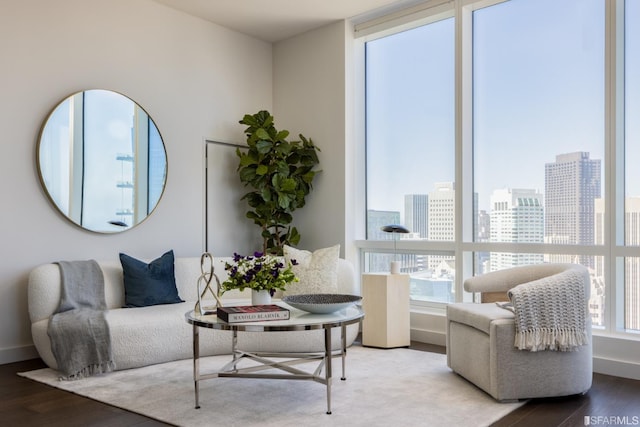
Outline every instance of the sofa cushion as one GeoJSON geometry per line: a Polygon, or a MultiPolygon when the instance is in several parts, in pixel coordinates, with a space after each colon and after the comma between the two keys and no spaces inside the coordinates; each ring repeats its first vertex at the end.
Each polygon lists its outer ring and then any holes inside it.
{"type": "Polygon", "coordinates": [[[175,281],[174,258],[172,249],[148,264],[120,252],[120,260],[122,265],[125,291],[125,307],[142,307],[163,304],[170,304],[184,302],[179,297],[175,281]]]}
{"type": "Polygon", "coordinates": [[[299,279],[299,282],[295,282],[288,285],[283,293],[284,296],[289,295],[326,293],[337,293],[338,261],[339,257],[340,245],[319,249],[313,252],[298,249],[285,245],[283,248],[285,258],[288,263],[295,259],[298,265],[293,265],[292,270],[299,279]]]}

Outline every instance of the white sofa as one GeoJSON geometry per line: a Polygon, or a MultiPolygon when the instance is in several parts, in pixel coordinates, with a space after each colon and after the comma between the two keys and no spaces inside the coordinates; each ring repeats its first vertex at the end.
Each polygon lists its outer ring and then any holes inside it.
{"type": "MultiPolygon", "coordinates": [[[[121,370],[193,357],[192,326],[185,321],[185,313],[193,309],[197,298],[197,281],[201,273],[200,258],[175,258],[175,277],[179,295],[185,302],[181,303],[132,308],[123,308],[125,299],[122,268],[119,261],[98,262],[103,272],[105,285],[105,296],[107,307],[106,319],[110,330],[114,362],[117,370],[121,370]]],[[[59,305],[61,293],[61,283],[59,265],[52,263],[38,266],[32,270],[29,276],[28,295],[28,307],[34,344],[40,356],[49,367],[58,369],[47,332],[49,320],[59,305]]],[[[324,334],[322,330],[297,332],[239,332],[238,337],[238,346],[246,351],[283,352],[307,352],[324,351],[324,334]]],[[[200,332],[201,355],[227,354],[231,352],[232,332],[202,328],[200,332]]],[[[352,264],[340,258],[338,265],[338,293],[361,295],[352,264]]],[[[233,291],[223,294],[223,301],[230,304],[248,300],[250,293],[233,291]]],[[[215,274],[223,281],[226,277],[223,264],[231,258],[214,258],[215,274]]],[[[351,345],[358,334],[358,323],[347,326],[347,345],[351,345]]],[[[339,348],[340,333],[338,328],[331,336],[333,348],[339,348]]]]}

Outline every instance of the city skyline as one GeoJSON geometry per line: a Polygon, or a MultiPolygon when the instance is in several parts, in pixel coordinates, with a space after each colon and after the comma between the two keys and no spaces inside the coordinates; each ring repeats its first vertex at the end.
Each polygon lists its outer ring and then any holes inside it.
{"type": "MultiPolygon", "coordinates": [[[[545,186],[544,193],[534,189],[512,188],[494,189],[490,195],[490,212],[476,210],[474,241],[579,245],[604,244],[604,204],[600,193],[601,165],[599,159],[591,159],[588,152],[557,154],[555,162],[545,164],[545,186]]],[[[367,214],[369,220],[368,239],[386,238],[385,234],[375,230],[385,223],[398,222],[411,230],[402,239],[425,239],[431,241],[455,241],[455,183],[437,183],[428,194],[404,194],[406,212],[369,210],[367,214]]],[[[574,262],[588,267],[592,277],[590,308],[594,325],[603,325],[605,302],[603,287],[605,283],[602,257],[587,255],[524,253],[476,252],[476,274],[545,262],[569,263],[574,262]]],[[[402,271],[411,275],[412,294],[417,298],[442,302],[454,301],[453,280],[455,269],[455,255],[393,254],[402,260],[402,271]]],[[[625,326],[630,329],[640,329],[640,307],[637,302],[640,296],[640,259],[630,258],[625,261],[625,326]]],[[[632,243],[640,240],[640,198],[630,198],[625,214],[626,220],[625,240],[632,243]]],[[[388,254],[369,255],[368,271],[386,271],[388,254]]]]}

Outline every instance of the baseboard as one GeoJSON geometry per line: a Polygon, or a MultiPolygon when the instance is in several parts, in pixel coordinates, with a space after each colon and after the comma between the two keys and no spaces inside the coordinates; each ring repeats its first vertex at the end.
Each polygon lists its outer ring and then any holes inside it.
{"type": "Polygon", "coordinates": [[[601,357],[593,357],[593,371],[597,373],[636,380],[640,380],[640,364],[626,361],[614,360],[601,357]]]}
{"type": "Polygon", "coordinates": [[[437,331],[433,331],[421,329],[412,328],[410,332],[410,337],[412,341],[417,341],[423,343],[433,344],[435,345],[446,346],[446,334],[437,331]]]}
{"type": "Polygon", "coordinates": [[[9,348],[0,349],[0,365],[38,358],[39,356],[34,346],[29,344],[28,346],[9,348]]]}

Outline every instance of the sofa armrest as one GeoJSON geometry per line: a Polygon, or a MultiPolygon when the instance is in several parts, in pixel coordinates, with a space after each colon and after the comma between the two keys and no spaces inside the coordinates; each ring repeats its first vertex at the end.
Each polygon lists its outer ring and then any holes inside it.
{"type": "Polygon", "coordinates": [[[29,273],[28,284],[28,310],[31,322],[34,323],[48,318],[55,313],[59,306],[61,297],[61,291],[62,287],[58,265],[50,263],[37,266],[29,273]]]}

